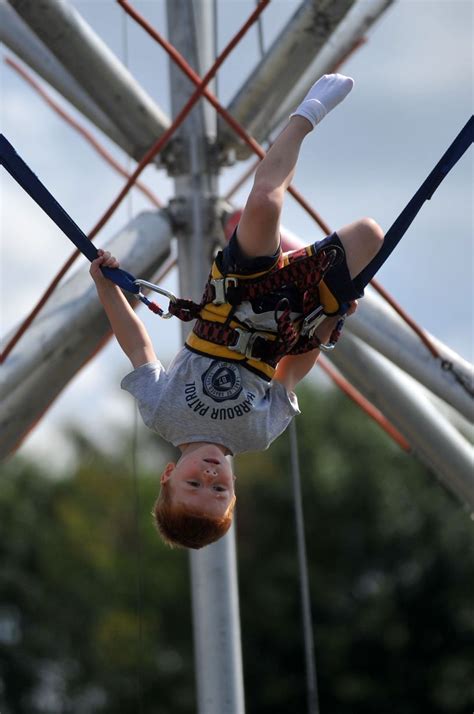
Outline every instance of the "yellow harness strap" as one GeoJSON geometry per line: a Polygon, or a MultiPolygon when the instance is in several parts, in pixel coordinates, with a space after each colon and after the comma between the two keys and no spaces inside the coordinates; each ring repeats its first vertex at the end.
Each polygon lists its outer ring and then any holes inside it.
{"type": "MultiPolygon", "coordinates": [[[[219,345],[199,337],[192,331],[186,341],[186,345],[195,352],[215,359],[219,358],[236,362],[242,362],[252,371],[257,373],[267,380],[271,380],[275,371],[274,367],[261,360],[249,358],[224,345],[219,345]]],[[[229,303],[217,305],[211,302],[203,307],[200,313],[200,319],[214,322],[227,323],[233,306],[229,303]]],[[[226,274],[226,278],[235,278],[240,281],[251,280],[262,276],[282,266],[283,258],[281,254],[275,261],[274,265],[268,270],[248,275],[232,273],[226,274]]],[[[211,279],[218,280],[225,278],[214,260],[211,270],[211,279]]],[[[234,328],[238,328],[248,331],[248,327],[232,317],[227,326],[234,328]]],[[[259,330],[259,334],[269,340],[277,340],[276,333],[259,330]]]]}
{"type": "MultiPolygon", "coordinates": [[[[185,344],[192,350],[198,353],[212,358],[244,363],[246,367],[255,372],[267,380],[271,380],[275,371],[274,366],[264,361],[249,357],[223,344],[217,344],[197,335],[195,332],[190,332],[185,344]]],[[[212,266],[210,280],[215,281],[234,278],[239,282],[256,279],[286,266],[298,255],[298,257],[310,256],[314,254],[314,246],[307,246],[299,251],[292,251],[291,253],[281,254],[270,269],[248,275],[233,273],[223,274],[219,269],[215,260],[212,266]]],[[[220,304],[209,302],[201,309],[199,316],[202,320],[224,324],[228,327],[249,332],[249,328],[231,315],[234,306],[227,302],[220,304]]],[[[340,307],[339,303],[325,283],[321,281],[318,286],[320,301],[326,314],[336,314],[340,307]]],[[[277,332],[258,331],[259,335],[270,341],[275,341],[278,337],[277,332]]]]}

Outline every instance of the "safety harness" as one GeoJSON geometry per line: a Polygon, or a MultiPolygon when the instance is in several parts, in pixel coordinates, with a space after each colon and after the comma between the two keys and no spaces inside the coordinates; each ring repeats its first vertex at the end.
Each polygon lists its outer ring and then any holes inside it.
{"type": "MultiPolygon", "coordinates": [[[[341,309],[342,304],[324,282],[325,275],[342,257],[337,246],[329,245],[319,249],[316,244],[290,253],[280,255],[268,271],[247,275],[232,273],[224,274],[219,267],[220,260],[215,259],[200,303],[179,299],[170,304],[169,311],[183,321],[195,320],[195,324],[185,344],[188,348],[200,354],[243,363],[246,367],[267,379],[271,379],[276,365],[280,358],[287,354],[298,354],[323,346],[315,333],[316,328],[328,314],[337,314],[341,309]],[[298,291],[302,308],[301,316],[292,320],[292,306],[287,298],[281,298],[274,310],[276,330],[261,330],[242,322],[236,315],[237,308],[244,303],[284,290],[288,286],[298,291]]],[[[342,324],[332,334],[326,349],[332,348],[339,336],[342,324]]]]}

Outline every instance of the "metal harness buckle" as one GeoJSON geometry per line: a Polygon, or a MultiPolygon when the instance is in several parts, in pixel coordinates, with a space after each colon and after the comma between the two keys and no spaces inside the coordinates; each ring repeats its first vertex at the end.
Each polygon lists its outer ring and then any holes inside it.
{"type": "Polygon", "coordinates": [[[312,337],[316,329],[323,321],[326,317],[323,306],[319,304],[303,321],[301,331],[301,335],[309,335],[309,337],[312,337]]]}
{"type": "Polygon", "coordinates": [[[228,287],[238,287],[238,279],[234,277],[225,277],[220,279],[211,279],[210,283],[214,288],[215,292],[215,296],[212,302],[216,305],[221,305],[227,303],[226,294],[228,287]]]}
{"type": "Polygon", "coordinates": [[[238,334],[238,339],[235,345],[232,346],[228,345],[228,348],[241,354],[250,359],[258,361],[262,359],[252,354],[253,347],[257,338],[263,336],[256,332],[252,332],[237,327],[235,330],[238,334]]]}

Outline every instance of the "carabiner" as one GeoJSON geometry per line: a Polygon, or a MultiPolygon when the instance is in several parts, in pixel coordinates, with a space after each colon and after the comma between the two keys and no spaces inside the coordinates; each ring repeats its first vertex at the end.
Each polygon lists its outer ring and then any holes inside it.
{"type": "MultiPolygon", "coordinates": [[[[172,293],[148,281],[141,279],[135,279],[134,284],[138,286],[143,286],[168,298],[172,302],[176,303],[178,298],[172,293]]],[[[162,319],[168,319],[174,316],[170,311],[161,315],[162,319]]],[[[140,299],[145,297],[141,291],[136,295],[140,299]]]]}

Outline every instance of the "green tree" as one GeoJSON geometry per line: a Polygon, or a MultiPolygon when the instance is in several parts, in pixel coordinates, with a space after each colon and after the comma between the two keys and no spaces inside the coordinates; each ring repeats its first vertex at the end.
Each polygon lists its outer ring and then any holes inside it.
{"type": "MultiPolygon", "coordinates": [[[[157,489],[159,471],[168,458],[166,445],[144,430],[139,433],[137,480],[133,475],[130,438],[117,439],[123,447],[113,457],[102,453],[81,435],[71,435],[82,461],[64,478],[52,479],[37,466],[16,458],[4,466],[0,489],[0,711],[4,714],[187,714],[196,712],[187,552],[165,548],[155,533],[150,514],[157,489]]],[[[459,505],[415,459],[403,453],[371,422],[341,396],[305,388],[300,395],[303,414],[297,418],[321,710],[341,714],[399,713],[464,714],[474,702],[474,619],[472,606],[474,551],[471,521],[459,505]]],[[[287,435],[282,435],[268,452],[240,456],[236,461],[238,502],[237,537],[247,714],[306,711],[306,694],[298,577],[287,435]]]]}
{"type": "MultiPolygon", "coordinates": [[[[474,541],[469,516],[415,459],[403,453],[371,422],[341,396],[318,394],[306,389],[300,400],[304,416],[297,419],[319,686],[321,711],[357,714],[361,712],[455,714],[469,711],[474,701],[474,613],[472,603],[474,588],[474,541]]],[[[282,436],[271,451],[255,457],[241,456],[239,464],[246,486],[240,496],[238,526],[243,643],[249,714],[276,711],[305,711],[305,692],[303,650],[287,436],[282,436]]]]}

